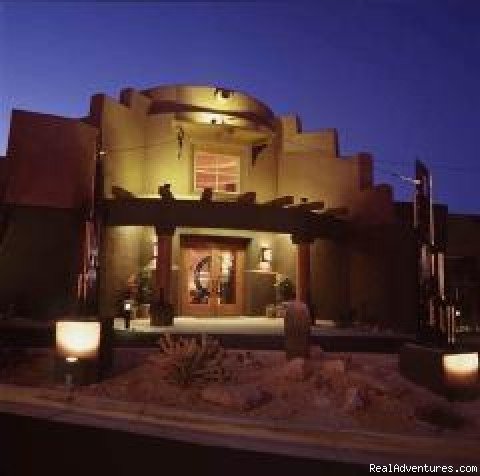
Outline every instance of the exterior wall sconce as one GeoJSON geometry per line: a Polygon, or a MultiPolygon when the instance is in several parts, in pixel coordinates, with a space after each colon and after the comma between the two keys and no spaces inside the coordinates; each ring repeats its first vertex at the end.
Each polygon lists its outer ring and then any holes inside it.
{"type": "Polygon", "coordinates": [[[261,248],[260,259],[260,269],[264,270],[265,271],[269,271],[271,270],[271,266],[273,259],[273,253],[272,248],[268,247],[263,247],[261,248]]]}
{"type": "Polygon", "coordinates": [[[178,146],[177,159],[180,160],[182,155],[183,145],[185,137],[185,133],[182,127],[179,127],[177,130],[177,142],[178,146]]]}
{"type": "Polygon", "coordinates": [[[273,257],[273,253],[272,248],[268,247],[262,247],[261,250],[261,261],[264,262],[272,263],[273,257]]]}
{"type": "Polygon", "coordinates": [[[478,383],[479,373],[479,357],[478,352],[472,352],[468,353],[455,353],[443,355],[443,368],[445,383],[448,387],[469,387],[474,386],[478,383]]]}
{"type": "Polygon", "coordinates": [[[95,320],[60,320],[56,322],[55,380],[64,381],[69,388],[74,384],[84,384],[91,383],[98,380],[99,370],[99,357],[101,326],[100,322],[95,320]]]}

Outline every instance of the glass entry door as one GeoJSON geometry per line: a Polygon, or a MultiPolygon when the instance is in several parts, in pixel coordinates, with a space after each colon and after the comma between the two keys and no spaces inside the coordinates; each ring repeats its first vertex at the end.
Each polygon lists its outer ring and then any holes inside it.
{"type": "Polygon", "coordinates": [[[197,316],[210,316],[237,315],[242,313],[243,267],[244,251],[232,247],[207,244],[183,249],[183,281],[182,294],[183,314],[197,316]]]}

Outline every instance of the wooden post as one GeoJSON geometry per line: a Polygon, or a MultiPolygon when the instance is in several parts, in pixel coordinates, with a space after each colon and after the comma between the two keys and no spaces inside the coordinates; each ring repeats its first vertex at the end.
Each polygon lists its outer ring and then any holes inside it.
{"type": "Polygon", "coordinates": [[[310,302],[310,242],[299,242],[297,245],[297,258],[296,281],[296,300],[304,302],[308,305],[310,302]]]}
{"type": "Polygon", "coordinates": [[[171,303],[171,279],[172,257],[172,238],[175,230],[172,228],[156,227],[157,241],[157,251],[155,275],[154,294],[154,298],[157,299],[163,298],[166,303],[171,303]]]}

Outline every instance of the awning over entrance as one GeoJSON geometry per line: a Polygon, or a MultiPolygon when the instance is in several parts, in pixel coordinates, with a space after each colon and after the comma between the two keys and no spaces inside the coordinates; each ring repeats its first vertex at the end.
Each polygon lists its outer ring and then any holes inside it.
{"type": "Polygon", "coordinates": [[[175,200],[171,201],[153,198],[119,198],[103,200],[103,215],[105,225],[110,226],[132,225],[141,226],[153,226],[169,229],[179,227],[221,228],[228,229],[260,231],[291,234],[295,242],[311,242],[318,238],[341,240],[345,238],[347,233],[347,223],[327,213],[319,213],[300,207],[283,207],[273,204],[265,204],[188,200],[175,200]]]}

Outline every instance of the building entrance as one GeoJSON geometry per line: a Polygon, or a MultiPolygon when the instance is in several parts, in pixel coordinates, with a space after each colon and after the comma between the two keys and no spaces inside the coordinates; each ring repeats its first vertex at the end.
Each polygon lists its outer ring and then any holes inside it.
{"type": "Polygon", "coordinates": [[[182,248],[182,260],[183,264],[181,284],[182,308],[182,315],[203,316],[216,316],[241,315],[243,311],[243,293],[244,249],[235,244],[201,241],[190,243],[182,248]]]}

